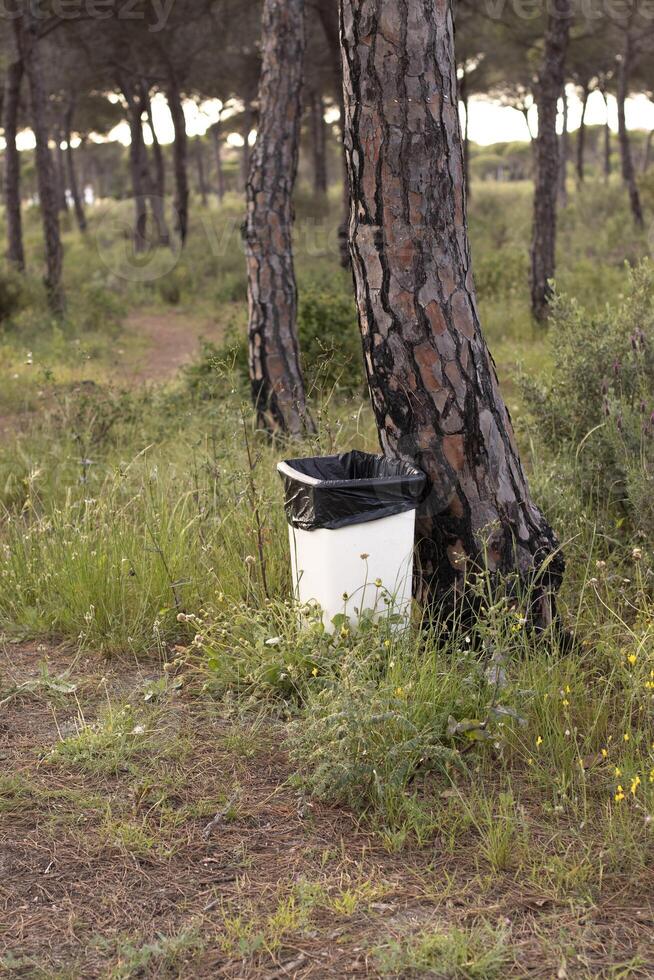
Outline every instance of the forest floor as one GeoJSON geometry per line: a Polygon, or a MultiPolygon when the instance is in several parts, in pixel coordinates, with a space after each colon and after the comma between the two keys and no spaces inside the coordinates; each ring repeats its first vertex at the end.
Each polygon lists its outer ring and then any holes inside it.
{"type": "Polygon", "coordinates": [[[171,379],[181,367],[190,362],[199,354],[202,339],[217,343],[223,338],[223,328],[213,320],[196,316],[184,310],[146,311],[137,310],[129,314],[125,323],[126,336],[134,340],[142,352],[134,364],[125,366],[125,372],[121,380],[133,384],[148,382],[163,382],[171,379]]]}
{"type": "Polygon", "coordinates": [[[559,898],[545,881],[519,881],[513,872],[489,874],[463,838],[454,855],[438,843],[388,854],[379,837],[366,833],[346,812],[307,800],[293,785],[280,725],[219,707],[163,674],[159,663],[109,661],[29,644],[4,645],[0,658],[2,685],[0,832],[0,970],[6,977],[326,977],[390,976],[579,978],[652,975],[654,919],[646,882],[627,881],[600,900],[559,898]]]}

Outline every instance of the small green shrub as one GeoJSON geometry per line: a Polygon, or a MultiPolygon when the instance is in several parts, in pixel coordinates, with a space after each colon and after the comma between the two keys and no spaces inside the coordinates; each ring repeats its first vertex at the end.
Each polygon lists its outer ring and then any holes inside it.
{"type": "Polygon", "coordinates": [[[524,249],[516,247],[507,247],[501,251],[492,251],[488,254],[484,254],[475,262],[474,269],[475,284],[480,299],[491,299],[505,297],[525,290],[529,275],[529,260],[528,255],[524,249]]]}
{"type": "Polygon", "coordinates": [[[574,474],[584,492],[596,491],[606,500],[621,507],[640,529],[654,531],[654,509],[647,502],[652,499],[654,464],[654,266],[647,260],[630,272],[626,294],[599,312],[590,312],[575,302],[560,297],[554,302],[550,332],[554,364],[551,379],[539,384],[523,377],[521,384],[528,406],[537,420],[539,433],[549,448],[575,459],[574,474]]]}
{"type": "Polygon", "coordinates": [[[0,322],[3,322],[10,318],[24,306],[26,299],[26,294],[23,277],[17,272],[8,267],[5,267],[0,270],[0,322]]]}
{"type": "Polygon", "coordinates": [[[348,394],[362,392],[365,378],[355,304],[351,291],[347,293],[322,286],[311,286],[301,291],[298,316],[298,331],[305,381],[309,389],[328,391],[335,387],[348,394]]]}

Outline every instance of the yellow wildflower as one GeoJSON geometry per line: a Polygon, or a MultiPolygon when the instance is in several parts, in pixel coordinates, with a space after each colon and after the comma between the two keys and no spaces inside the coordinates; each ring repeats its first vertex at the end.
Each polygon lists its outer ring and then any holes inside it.
{"type": "Polygon", "coordinates": [[[604,759],[606,759],[608,755],[608,751],[606,748],[602,748],[601,750],[601,754],[604,759]]]}
{"type": "Polygon", "coordinates": [[[543,738],[539,735],[536,740],[536,746],[539,747],[543,742],[543,738]]]}
{"type": "Polygon", "coordinates": [[[632,780],[630,789],[631,793],[635,796],[639,785],[641,784],[641,778],[637,775],[632,780]]]}
{"type": "Polygon", "coordinates": [[[637,660],[637,655],[632,653],[627,658],[628,661],[632,666],[636,664],[637,660]]]}
{"type": "Polygon", "coordinates": [[[618,785],[614,798],[615,802],[620,802],[625,799],[625,794],[622,786],[618,785]]]}
{"type": "Polygon", "coordinates": [[[630,739],[630,735],[629,733],[625,733],[623,736],[623,740],[627,743],[630,739]]]}

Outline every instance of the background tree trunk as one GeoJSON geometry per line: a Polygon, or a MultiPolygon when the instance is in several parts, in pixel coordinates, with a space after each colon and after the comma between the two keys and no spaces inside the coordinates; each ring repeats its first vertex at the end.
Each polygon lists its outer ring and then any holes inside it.
{"type": "Polygon", "coordinates": [[[204,148],[202,143],[200,137],[196,137],[195,152],[198,180],[198,188],[201,199],[202,206],[206,208],[208,204],[208,195],[204,159],[204,148]]]}
{"type": "Polygon", "coordinates": [[[21,86],[23,75],[23,62],[19,59],[9,65],[5,79],[3,125],[6,144],[5,155],[5,197],[8,247],[7,258],[21,271],[25,271],[25,262],[22,227],[20,176],[20,154],[16,145],[17,125],[21,86]]]}
{"type": "Polygon", "coordinates": [[[298,435],[313,425],[307,413],[304,385],[300,367],[296,325],[297,311],[297,293],[292,250],[293,207],[292,196],[297,171],[301,110],[301,93],[305,42],[304,29],[304,0],[265,0],[263,11],[263,60],[259,94],[260,113],[257,140],[252,152],[250,174],[247,187],[247,215],[244,231],[248,272],[249,318],[249,360],[252,395],[259,425],[271,432],[298,435]]]}
{"type": "Polygon", "coordinates": [[[188,233],[189,201],[188,176],[187,171],[188,145],[185,120],[180,89],[175,78],[171,77],[166,93],[166,95],[172,118],[175,135],[173,146],[173,156],[175,187],[175,196],[174,203],[176,219],[176,231],[183,247],[186,241],[188,233]]]}
{"type": "Polygon", "coordinates": [[[549,18],[545,42],[544,59],[536,91],[536,99],[538,107],[538,134],[536,142],[536,164],[533,229],[531,256],[531,298],[532,312],[537,319],[542,320],[546,318],[551,289],[550,282],[555,272],[556,222],[559,175],[558,140],[556,126],[558,101],[565,79],[565,60],[569,37],[571,13],[571,0],[561,0],[549,18]]]}
{"type": "Polygon", "coordinates": [[[59,221],[57,182],[49,146],[49,134],[47,116],[48,99],[44,80],[36,22],[29,4],[23,4],[21,15],[12,21],[18,49],[29,84],[31,109],[31,120],[36,143],[35,156],[38,189],[44,236],[46,263],[45,285],[51,310],[57,315],[63,313],[65,302],[62,281],[63,253],[60,234],[59,221]]]}
{"type": "Polygon", "coordinates": [[[310,115],[313,163],[314,193],[318,196],[326,196],[328,189],[327,164],[327,143],[326,126],[324,118],[325,108],[322,96],[319,92],[315,91],[310,94],[310,115]]]}
{"type": "Polygon", "coordinates": [[[250,171],[250,165],[251,149],[249,141],[250,134],[254,126],[254,113],[251,105],[246,104],[244,111],[244,116],[242,124],[242,132],[243,144],[241,156],[241,182],[243,190],[246,189],[250,171]]]}
{"type": "Polygon", "coordinates": [[[464,67],[459,82],[459,96],[464,108],[464,122],[463,145],[464,176],[466,187],[466,191],[469,201],[471,196],[470,175],[470,151],[469,128],[469,97],[467,75],[464,67]]]}
{"type": "Polygon", "coordinates": [[[87,229],[87,223],[83,200],[80,193],[76,170],[74,150],[71,144],[72,127],[75,108],[75,100],[71,99],[66,110],[65,123],[66,157],[68,173],[68,181],[78,228],[83,234],[87,229]]]}
{"type": "Polygon", "coordinates": [[[219,203],[222,203],[225,195],[225,178],[222,159],[222,142],[220,128],[220,123],[218,122],[210,130],[214,146],[214,156],[216,168],[216,191],[219,203]]]}
{"type": "Polygon", "coordinates": [[[54,131],[55,149],[55,166],[59,207],[60,211],[64,213],[69,210],[67,191],[67,172],[65,156],[65,151],[63,147],[64,137],[63,128],[57,124],[54,131]]]}
{"type": "Polygon", "coordinates": [[[563,127],[560,139],[559,180],[559,198],[560,202],[564,207],[568,203],[567,180],[567,167],[569,156],[569,134],[568,130],[569,120],[569,107],[565,84],[562,91],[563,117],[563,127]]]}
{"type": "Polygon", "coordinates": [[[580,184],[584,181],[585,145],[586,137],[586,127],[585,123],[588,101],[590,92],[588,84],[584,84],[582,94],[582,111],[579,129],[577,136],[577,156],[576,165],[577,179],[580,184]]]}
{"type": "Polygon", "coordinates": [[[166,246],[170,244],[170,235],[166,221],[165,208],[165,186],[166,182],[165,173],[165,162],[162,149],[160,145],[154,124],[150,94],[147,84],[143,83],[141,87],[141,101],[146,110],[148,123],[152,138],[152,146],[154,165],[154,180],[152,184],[152,192],[150,196],[150,205],[160,244],[166,246]]]}
{"type": "Polygon", "coordinates": [[[604,127],[604,143],[603,166],[605,183],[609,181],[611,173],[611,132],[609,122],[609,108],[608,95],[604,86],[601,91],[604,99],[606,111],[606,121],[604,127]]]}
{"type": "MultiPolygon", "coordinates": [[[[470,262],[451,4],[446,0],[415,0],[410,6],[393,0],[341,0],[347,152],[352,196],[350,236],[358,308],[369,387],[383,451],[390,456],[413,461],[429,475],[431,493],[418,511],[417,541],[420,560],[420,598],[441,600],[463,585],[465,573],[485,565],[498,574],[518,571],[526,581],[556,549],[555,535],[531,499],[507,411],[500,394],[494,365],[481,333],[470,262]]],[[[553,561],[533,597],[538,621],[546,621],[552,608],[546,591],[558,583],[562,567],[553,561]]]]}
{"type": "Polygon", "coordinates": [[[129,163],[135,214],[134,223],[134,249],[136,253],[143,253],[147,248],[147,225],[148,221],[147,202],[147,192],[149,188],[149,180],[147,172],[147,163],[142,124],[142,106],[137,94],[133,91],[129,84],[122,82],[121,87],[128,105],[128,115],[130,130],[129,163]]]}
{"type": "Polygon", "coordinates": [[[643,174],[647,172],[649,166],[651,154],[652,143],[654,136],[654,130],[650,130],[647,136],[643,152],[641,169],[643,174]]]}
{"type": "Polygon", "coordinates": [[[622,55],[618,62],[617,87],[618,122],[618,135],[621,154],[622,176],[628,191],[631,211],[634,221],[639,228],[644,227],[644,219],[631,151],[631,146],[627,128],[625,106],[628,95],[632,56],[632,50],[631,39],[627,33],[622,55]]]}

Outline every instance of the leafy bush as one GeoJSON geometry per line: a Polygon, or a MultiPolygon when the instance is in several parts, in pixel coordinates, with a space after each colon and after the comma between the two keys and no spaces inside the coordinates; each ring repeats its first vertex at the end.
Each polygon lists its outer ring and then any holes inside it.
{"type": "Polygon", "coordinates": [[[475,284],[480,299],[499,298],[524,291],[529,275],[529,262],[528,255],[524,249],[517,247],[507,247],[501,251],[492,251],[488,254],[484,254],[475,262],[474,271],[475,284]]]}
{"type": "Polygon", "coordinates": [[[550,332],[554,365],[551,379],[540,385],[524,378],[522,388],[528,405],[538,420],[539,431],[549,448],[575,458],[575,474],[585,492],[596,490],[608,500],[624,508],[637,526],[644,530],[654,530],[654,509],[651,505],[654,465],[654,266],[646,260],[630,273],[627,293],[614,304],[594,314],[571,300],[558,297],[554,303],[550,332]]]}
{"type": "Polygon", "coordinates": [[[26,299],[23,276],[9,268],[3,268],[0,272],[0,323],[8,319],[22,308],[26,299]]]}

